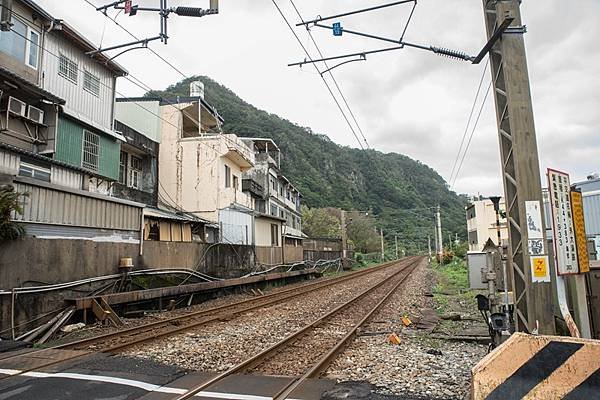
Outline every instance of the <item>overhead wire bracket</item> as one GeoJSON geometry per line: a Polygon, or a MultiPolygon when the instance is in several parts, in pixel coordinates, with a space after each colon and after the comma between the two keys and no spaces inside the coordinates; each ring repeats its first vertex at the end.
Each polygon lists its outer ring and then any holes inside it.
{"type": "MultiPolygon", "coordinates": [[[[102,48],[85,53],[91,55],[102,53],[106,51],[118,49],[141,44],[142,45],[134,48],[143,48],[148,46],[148,42],[158,40],[166,44],[169,37],[167,31],[167,22],[170,14],[174,14],[187,17],[200,17],[218,14],[219,10],[218,0],[209,0],[209,9],[204,9],[197,7],[188,7],[184,6],[168,7],[167,0],[160,0],[159,8],[141,7],[132,4],[132,0],[119,0],[97,7],[96,10],[106,15],[108,9],[112,8],[123,11],[130,16],[134,16],[141,11],[155,12],[159,14],[160,18],[160,32],[158,36],[148,38],[113,46],[102,48]]],[[[123,54],[128,51],[124,51],[110,58],[111,60],[123,54]]]]}

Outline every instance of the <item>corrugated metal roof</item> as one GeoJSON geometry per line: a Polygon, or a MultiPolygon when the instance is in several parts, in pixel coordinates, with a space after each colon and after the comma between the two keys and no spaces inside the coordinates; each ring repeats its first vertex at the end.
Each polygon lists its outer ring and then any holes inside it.
{"type": "Polygon", "coordinates": [[[23,78],[7,69],[0,66],[0,78],[8,80],[13,80],[22,90],[30,92],[47,100],[54,103],[63,105],[67,102],[65,100],[45,90],[39,86],[32,83],[23,78]]]}
{"type": "Polygon", "coordinates": [[[164,219],[180,221],[192,222],[201,223],[212,226],[219,226],[210,221],[203,219],[192,214],[187,213],[164,210],[152,207],[145,207],[144,210],[144,215],[146,216],[164,219]]]}

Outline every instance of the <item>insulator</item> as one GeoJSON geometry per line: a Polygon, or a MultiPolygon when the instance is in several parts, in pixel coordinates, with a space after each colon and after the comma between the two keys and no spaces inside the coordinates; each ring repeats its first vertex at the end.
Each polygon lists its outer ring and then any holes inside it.
{"type": "Polygon", "coordinates": [[[205,10],[201,8],[195,7],[187,7],[179,6],[174,9],[175,14],[182,16],[195,17],[201,17],[211,13],[212,10],[205,10]]]}
{"type": "Polygon", "coordinates": [[[431,49],[434,53],[451,58],[468,61],[472,61],[472,57],[469,56],[465,53],[458,51],[450,49],[445,48],[431,47],[431,49]]]}

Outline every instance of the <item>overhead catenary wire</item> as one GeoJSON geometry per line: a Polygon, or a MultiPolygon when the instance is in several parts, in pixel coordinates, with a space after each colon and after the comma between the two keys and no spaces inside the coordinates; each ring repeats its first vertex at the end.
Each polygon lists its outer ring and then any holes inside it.
{"type": "MultiPolygon", "coordinates": [[[[354,128],[351,123],[334,93],[326,79],[322,76],[321,72],[317,66],[313,64],[315,68],[321,77],[321,78],[343,117],[350,129],[353,135],[357,141],[361,149],[364,150],[364,147],[354,128]]],[[[285,15],[275,0],[271,0],[273,4],[299,44],[308,58],[312,61],[313,59],[307,49],[304,45],[285,15]]]]}
{"type": "Polygon", "coordinates": [[[462,152],[465,141],[472,119],[481,90],[484,80],[487,69],[489,65],[489,58],[483,70],[478,86],[476,93],[464,131],[462,137],[458,151],[452,168],[448,183],[451,183],[462,152]]]}
{"type": "Polygon", "coordinates": [[[468,141],[464,152],[459,165],[453,181],[451,187],[453,188],[457,180],[465,159],[469,149],[470,145],[479,122],[481,116],[492,86],[493,81],[491,79],[488,86],[482,103],[480,108],[468,141]]]}
{"type": "MultiPolygon", "coordinates": [[[[328,73],[337,89],[341,97],[353,120],[367,148],[370,149],[370,146],[358,121],[339,85],[332,72],[332,68],[329,67],[328,63],[324,60],[324,64],[328,73]]],[[[309,28],[307,27],[308,34],[318,53],[321,58],[324,58],[324,56],[309,28]]],[[[289,0],[301,21],[304,22],[304,20],[299,10],[293,0],[289,0]]]]}

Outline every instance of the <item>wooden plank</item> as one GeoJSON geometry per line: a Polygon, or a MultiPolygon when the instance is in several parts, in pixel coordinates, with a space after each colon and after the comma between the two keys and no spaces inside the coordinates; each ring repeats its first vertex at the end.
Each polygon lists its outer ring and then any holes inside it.
{"type": "Polygon", "coordinates": [[[36,344],[42,344],[46,342],[57,330],[65,324],[75,311],[75,307],[71,307],[65,311],[61,317],[40,339],[36,344]]]}
{"type": "MultiPolygon", "coordinates": [[[[260,282],[270,281],[299,276],[321,276],[319,272],[312,270],[301,270],[281,273],[273,273],[242,278],[231,279],[220,281],[205,282],[201,283],[152,289],[110,294],[101,296],[105,300],[107,304],[122,304],[134,301],[152,300],[157,298],[183,295],[187,295],[199,292],[215,290],[260,282]]],[[[73,299],[67,299],[75,302],[76,309],[83,309],[90,308],[94,311],[94,304],[100,296],[92,296],[73,299]]]]}

